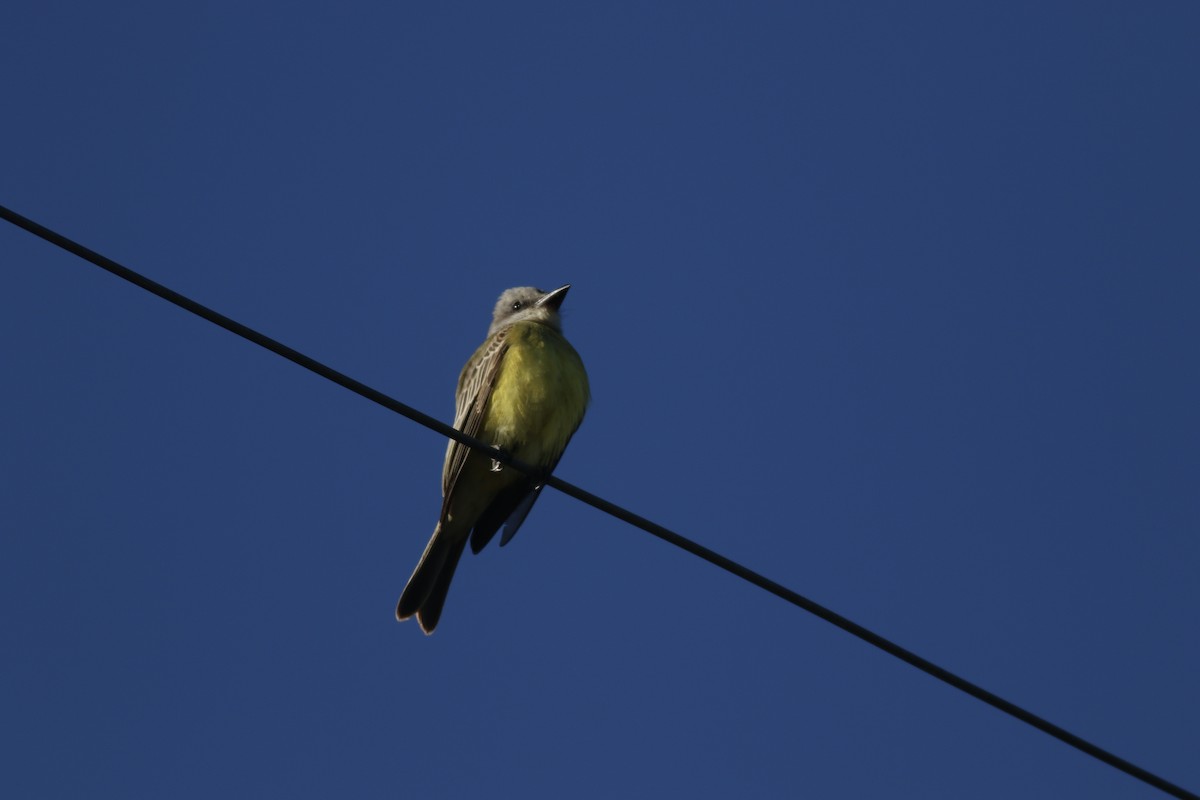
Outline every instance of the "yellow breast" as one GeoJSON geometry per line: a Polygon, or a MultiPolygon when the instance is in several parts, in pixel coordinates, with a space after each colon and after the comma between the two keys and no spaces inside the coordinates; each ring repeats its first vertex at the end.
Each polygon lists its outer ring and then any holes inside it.
{"type": "Polygon", "coordinates": [[[539,323],[523,322],[515,325],[507,331],[508,345],[493,386],[480,438],[500,446],[532,465],[548,465],[557,460],[582,420],[589,400],[589,387],[586,372],[576,351],[559,332],[539,323]]]}

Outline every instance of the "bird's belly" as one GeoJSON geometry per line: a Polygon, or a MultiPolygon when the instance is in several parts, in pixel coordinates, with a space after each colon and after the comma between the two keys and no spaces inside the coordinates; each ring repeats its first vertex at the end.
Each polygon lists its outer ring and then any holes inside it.
{"type": "Polygon", "coordinates": [[[519,458],[534,465],[547,464],[557,459],[581,421],[587,402],[587,379],[577,355],[566,343],[545,336],[510,347],[493,388],[486,418],[484,439],[511,452],[519,458]]]}

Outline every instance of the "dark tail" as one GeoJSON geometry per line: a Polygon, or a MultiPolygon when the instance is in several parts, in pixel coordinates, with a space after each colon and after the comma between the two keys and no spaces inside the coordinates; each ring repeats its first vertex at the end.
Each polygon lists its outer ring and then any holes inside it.
{"type": "Polygon", "coordinates": [[[431,538],[421,559],[409,580],[397,604],[396,615],[397,620],[404,620],[416,615],[421,628],[427,634],[432,633],[437,626],[451,581],[467,541],[463,536],[453,538],[443,533],[440,524],[431,538]]]}

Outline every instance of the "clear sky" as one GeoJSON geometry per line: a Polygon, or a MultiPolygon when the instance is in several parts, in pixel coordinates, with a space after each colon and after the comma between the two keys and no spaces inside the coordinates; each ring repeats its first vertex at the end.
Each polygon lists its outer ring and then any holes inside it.
{"type": "MultiPolygon", "coordinates": [[[[4,11],[0,202],[426,412],[450,421],[457,371],[484,335],[496,295],[512,285],[574,286],[564,307],[566,332],[588,365],[595,399],[558,475],[690,536],[1192,791],[1200,791],[1200,13],[1196,2],[993,3],[16,3],[4,11]]],[[[0,408],[1,794],[24,798],[455,798],[476,797],[1153,798],[1159,793],[936,681],[764,592],[551,490],[510,546],[464,559],[436,635],[393,621],[394,604],[437,519],[443,439],[6,224],[0,224],[0,408]]]]}

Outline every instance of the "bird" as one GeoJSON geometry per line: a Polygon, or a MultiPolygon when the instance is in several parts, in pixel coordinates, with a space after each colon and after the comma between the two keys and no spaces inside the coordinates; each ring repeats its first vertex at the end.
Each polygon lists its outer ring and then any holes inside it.
{"type": "Polygon", "coordinates": [[[538,471],[529,476],[453,439],[448,444],[442,474],[443,500],[436,527],[396,606],[396,620],[402,621],[415,616],[423,633],[432,634],[437,627],[454,572],[468,542],[477,555],[503,526],[500,546],[507,544],[521,526],[583,418],[591,397],[588,377],[581,358],[562,333],[560,307],[571,285],[567,284],[549,292],[532,287],[513,287],[500,294],[486,338],[463,367],[457,384],[454,428],[504,451],[538,471]]]}

